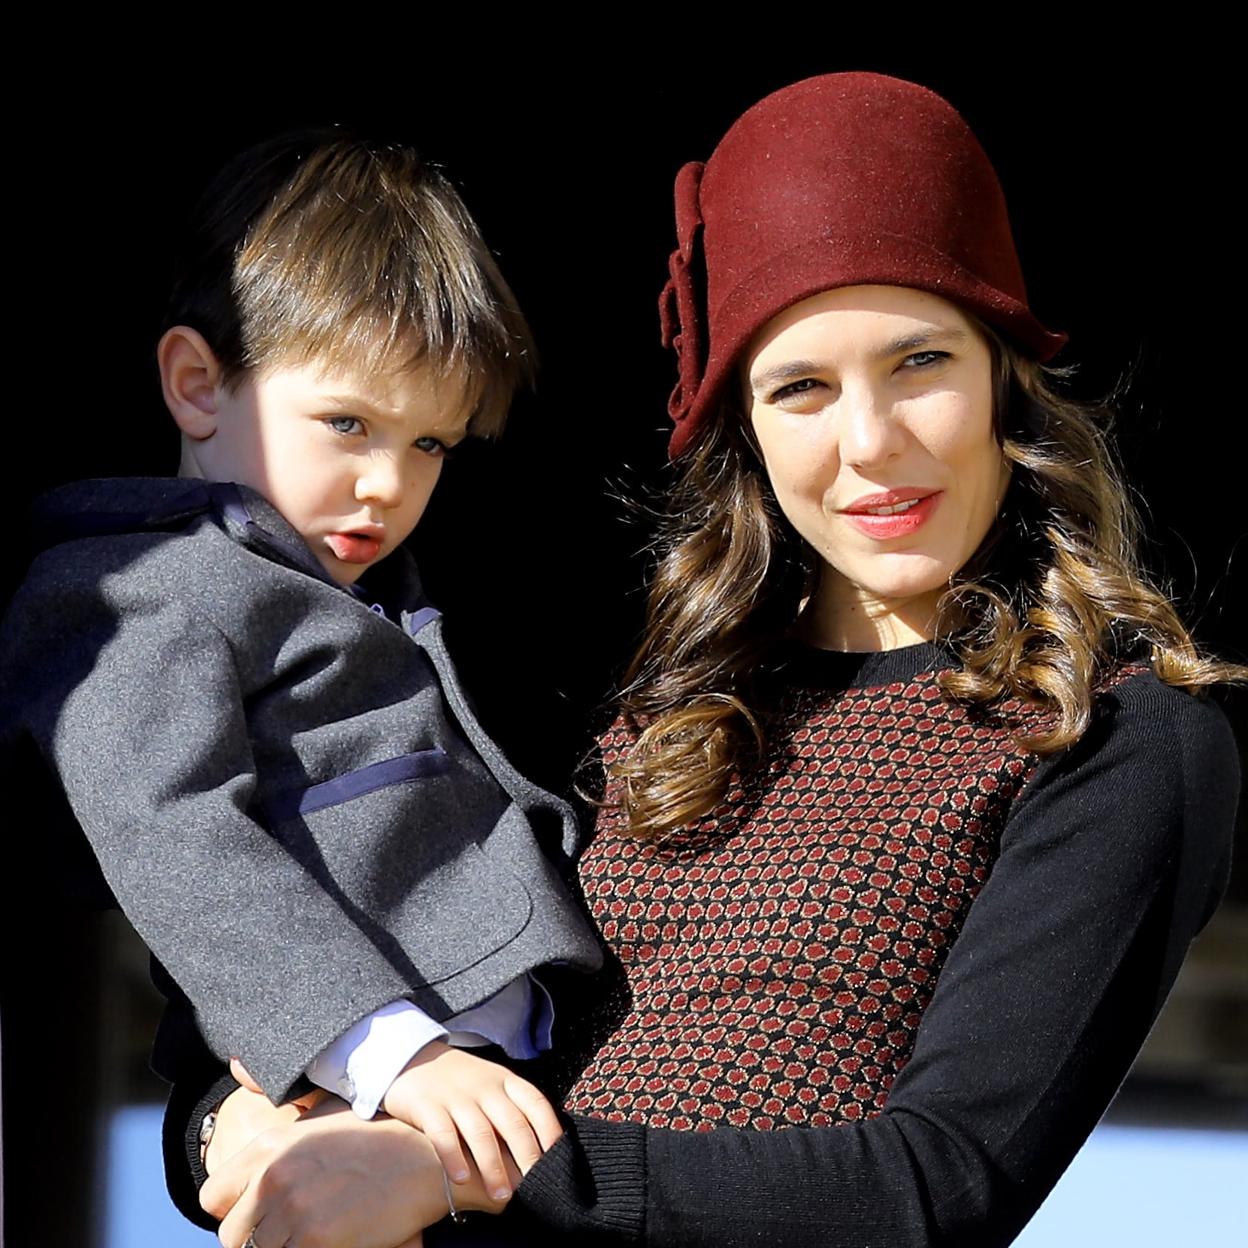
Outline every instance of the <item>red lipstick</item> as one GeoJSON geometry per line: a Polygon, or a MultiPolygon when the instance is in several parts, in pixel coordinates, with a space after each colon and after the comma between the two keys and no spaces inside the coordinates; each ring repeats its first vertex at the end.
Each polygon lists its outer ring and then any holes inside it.
{"type": "Polygon", "coordinates": [[[942,491],[919,487],[904,487],[862,496],[841,510],[840,514],[852,525],[867,536],[882,541],[907,536],[917,531],[930,517],[937,507],[942,491]]]}

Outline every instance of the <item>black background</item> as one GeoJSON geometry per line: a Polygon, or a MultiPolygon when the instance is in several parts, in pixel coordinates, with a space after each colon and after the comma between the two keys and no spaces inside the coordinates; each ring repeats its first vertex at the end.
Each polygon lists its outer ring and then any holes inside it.
{"type": "Polygon", "coordinates": [[[537,395],[519,404],[503,444],[464,455],[451,466],[415,541],[432,590],[457,630],[473,688],[503,736],[518,716],[515,750],[532,770],[559,773],[636,631],[645,531],[613,497],[660,482],[673,363],[658,344],[656,302],[672,242],[671,183],[681,162],[705,158],[732,118],[767,91],[812,72],[863,67],[913,78],[947,95],[981,137],[1005,184],[1034,309],[1047,324],[1069,331],[1077,393],[1096,398],[1120,387],[1117,445],[1146,517],[1149,565],[1169,583],[1205,642],[1224,652],[1245,653],[1241,617],[1228,609],[1248,555],[1239,474],[1247,445],[1233,258],[1240,250],[1227,170],[1229,94],[1217,71],[1177,42],[1128,60],[1033,39],[986,56],[959,49],[892,55],[768,55],[763,51],[713,61],[672,53],[603,68],[594,56],[484,65],[476,54],[425,64],[364,90],[333,77],[286,92],[258,77],[230,90],[210,74],[206,91],[179,81],[109,96],[96,130],[84,125],[95,87],[120,89],[104,72],[74,81],[79,105],[63,133],[39,132],[19,266],[30,266],[27,329],[19,338],[17,385],[32,390],[9,425],[21,499],[73,476],[174,470],[177,437],[160,403],[153,363],[173,243],[189,205],[215,168],[238,148],[290,124],[339,121],[413,142],[460,186],[535,328],[543,365],[537,395]],[[558,747],[531,731],[531,707],[547,707],[558,747]]]}
{"type": "MultiPolygon", "coordinates": [[[[535,330],[543,365],[537,392],[519,403],[503,442],[455,459],[413,541],[483,716],[525,770],[562,787],[639,626],[646,523],[620,500],[661,484],[673,363],[658,344],[656,301],[672,241],[671,182],[684,160],[705,159],[728,123],[767,91],[815,72],[868,68],[918,80],[950,98],[980,136],[1005,185],[1033,307],[1046,324],[1069,331],[1076,392],[1092,398],[1120,388],[1116,442],[1146,519],[1148,565],[1169,583],[1206,646],[1245,659],[1245,354],[1242,345],[1241,211],[1228,176],[1240,149],[1226,64],[1214,59],[1215,36],[1091,46],[1078,28],[1014,39],[995,29],[957,38],[945,15],[916,30],[737,29],[731,55],[711,55],[697,29],[664,30],[642,55],[571,29],[556,32],[564,44],[484,59],[475,44],[409,29],[386,32],[348,74],[341,48],[290,56],[279,86],[268,55],[244,55],[240,31],[223,32],[212,56],[189,42],[135,68],[80,56],[50,64],[26,110],[36,124],[10,128],[9,344],[5,465],[10,483],[7,589],[27,556],[19,517],[36,492],[75,476],[173,472],[178,440],[160,402],[153,360],[173,243],[190,203],[222,160],[252,141],[293,124],[340,121],[412,142],[448,172],[478,219],[535,330]]],[[[10,1216],[18,1207],[59,1244],[48,1219],[86,1190],[91,1152],[74,1148],[72,1126],[86,1115],[91,1090],[73,1082],[74,1050],[57,1048],[69,1017],[79,1053],[92,1044],[80,925],[65,913],[51,882],[33,881],[10,899],[6,926],[5,1151],[10,1216]],[[34,1063],[65,1074],[62,1086],[35,1100],[28,1080],[34,1063]],[[41,1159],[58,1146],[64,1163],[47,1178],[41,1159]],[[58,1001],[49,1014],[36,1009],[54,983],[58,1001]]],[[[1230,705],[1242,727],[1244,699],[1230,705]]]]}

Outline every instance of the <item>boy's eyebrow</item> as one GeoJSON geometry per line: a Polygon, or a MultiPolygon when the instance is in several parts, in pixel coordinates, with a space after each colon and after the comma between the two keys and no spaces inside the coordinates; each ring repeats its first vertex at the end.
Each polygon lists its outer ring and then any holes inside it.
{"type": "Polygon", "coordinates": [[[381,408],[376,407],[360,394],[345,390],[342,394],[322,394],[321,401],[328,407],[353,407],[372,416],[389,416],[390,412],[383,412],[381,408]]]}
{"type": "MultiPolygon", "coordinates": [[[[351,410],[360,411],[373,418],[391,422],[401,419],[401,415],[377,407],[361,396],[353,393],[323,395],[321,401],[323,405],[351,410]]],[[[445,414],[432,428],[437,431],[444,424],[458,428],[462,423],[458,411],[445,414]]]]}
{"type": "Polygon", "coordinates": [[[368,414],[375,416],[386,416],[390,414],[376,407],[358,394],[352,393],[344,393],[342,394],[328,394],[320,396],[320,402],[324,405],[362,410],[368,414]]]}

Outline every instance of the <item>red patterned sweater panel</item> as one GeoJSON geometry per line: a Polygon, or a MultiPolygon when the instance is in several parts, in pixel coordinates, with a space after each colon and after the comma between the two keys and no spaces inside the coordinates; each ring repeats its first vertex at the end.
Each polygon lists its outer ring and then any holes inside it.
{"type": "MultiPolygon", "coordinates": [[[[727,810],[667,847],[648,845],[621,833],[620,812],[608,805],[579,866],[585,899],[619,965],[612,1028],[578,1059],[587,1064],[564,1102],[572,1112],[681,1129],[709,1129],[721,1123],[759,1128],[852,1122],[878,1113],[908,1055],[949,946],[990,869],[1008,809],[1036,765],[1003,728],[978,722],[942,696],[930,672],[905,682],[848,691],[794,689],[785,705],[767,767],[746,790],[730,793],[727,810]]],[[[632,738],[619,722],[601,742],[608,769],[632,738]]]]}

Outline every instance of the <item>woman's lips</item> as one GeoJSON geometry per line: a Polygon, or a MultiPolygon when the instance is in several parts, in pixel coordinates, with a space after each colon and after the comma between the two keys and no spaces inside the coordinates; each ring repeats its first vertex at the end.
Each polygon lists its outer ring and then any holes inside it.
{"type": "Polygon", "coordinates": [[[934,513],[942,491],[894,490],[857,499],[840,513],[857,530],[876,540],[886,540],[907,536],[917,531],[934,513]]]}
{"type": "Polygon", "coordinates": [[[372,562],[378,555],[381,548],[381,539],[379,535],[357,532],[345,532],[328,535],[325,540],[335,557],[344,563],[361,564],[372,562]]]}

